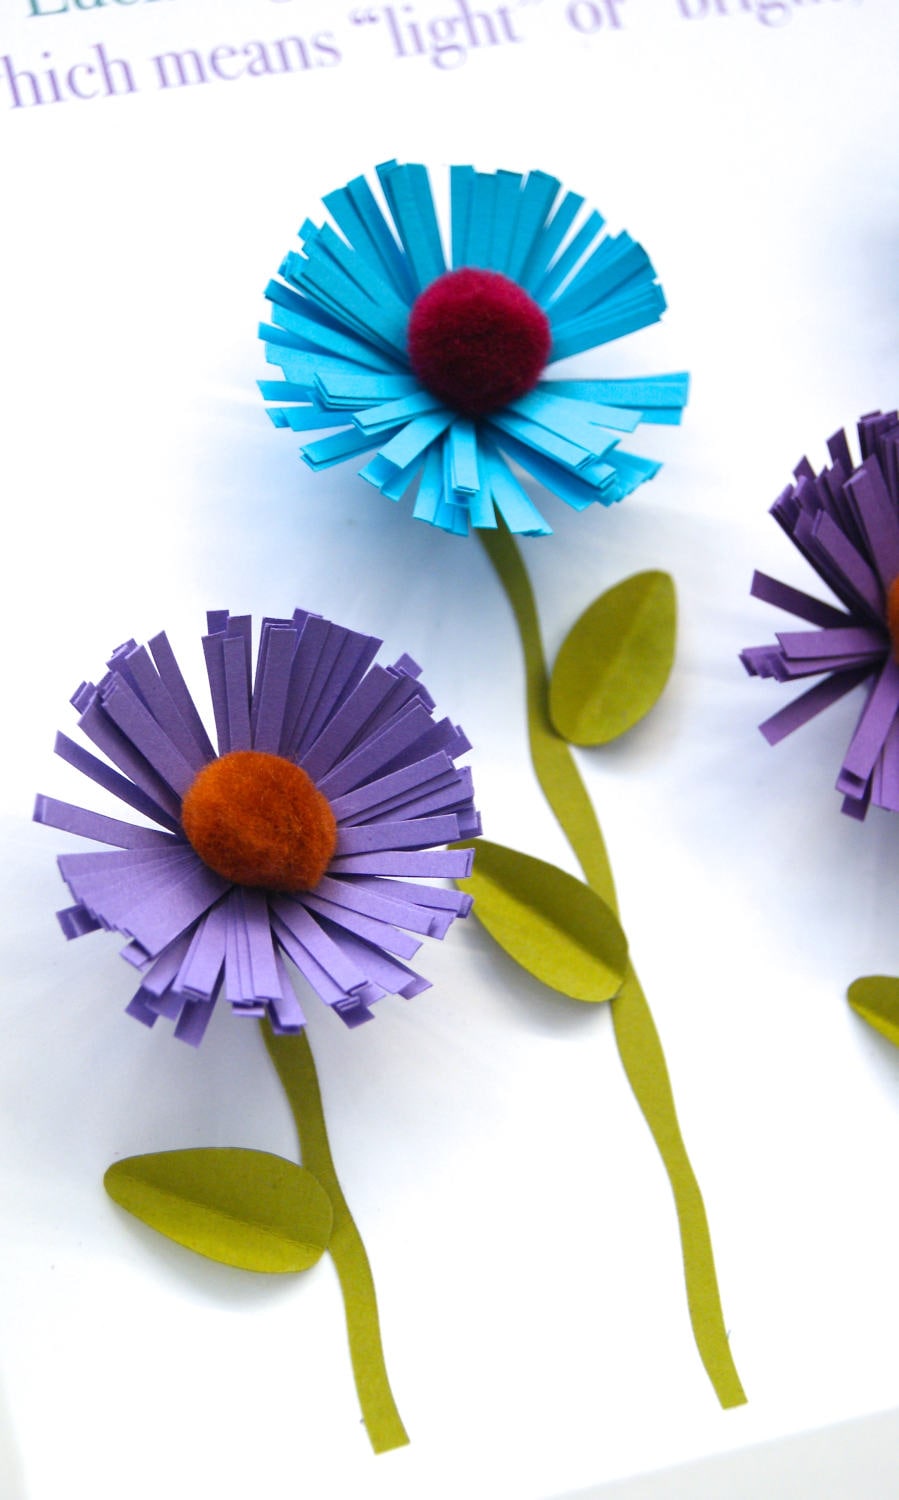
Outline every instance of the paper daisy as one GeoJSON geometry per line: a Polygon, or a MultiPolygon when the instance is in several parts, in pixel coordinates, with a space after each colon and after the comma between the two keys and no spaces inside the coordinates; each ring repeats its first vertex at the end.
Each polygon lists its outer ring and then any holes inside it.
{"type": "Polygon", "coordinates": [[[843,606],[842,610],[758,572],[754,576],[751,593],[811,624],[814,629],[778,633],[775,644],[747,649],[740,656],[749,674],[785,682],[811,677],[823,678],[760,726],[764,736],[773,745],[859,685],[867,686],[866,698],[835,785],[844,794],[843,811],[862,819],[870,804],[899,812],[899,423],[896,412],[864,416],[857,425],[862,461],[856,467],[843,431],[827,443],[833,466],[816,475],[806,459],[795,469],[796,480],[776,501],[771,512],[843,606]]]}
{"type": "Polygon", "coordinates": [[[543,378],[547,366],[655,323],[666,304],[647,253],[626,233],[606,235],[601,214],[582,211],[584,200],[547,174],[479,173],[469,166],[451,167],[451,253],[447,261],[426,167],[389,162],[377,168],[386,214],[363,176],[323,199],[337,228],[305,222],[300,232],[303,253],[290,252],[267,290],[274,326],[262,328],[268,362],[280,367],[284,380],[260,382],[274,424],[298,432],[340,429],[300,448],[306,462],[314,471],[371,454],[359,473],[384,495],[396,501],[417,484],[414,516],[455,534],[496,526],[498,515],[515,534],[544,535],[551,530],[508,464],[513,461],[575,510],[619,500],[657,472],[659,464],[619,449],[620,440],[642,422],[677,423],[686,400],[688,380],[684,374],[622,379],[543,378]]]}
{"type": "Polygon", "coordinates": [[[55,749],[63,758],[156,826],[124,821],[40,795],[35,820],[115,847],[100,852],[64,854],[58,865],[76,903],[58,915],[68,939],[104,927],[128,938],[122,955],[140,972],[140,984],[127,1010],[149,1026],[162,1014],[175,1023],[175,1035],[195,1045],[201,1040],[220,989],[243,1016],[268,1015],[275,1033],[297,1032],[305,1021],[284,961],[288,957],[315,992],[351,1027],[370,1018],[372,1005],[387,992],[411,997],[429,985],[407,965],[424,936],[443,937],[455,917],[467,915],[471,898],[426,881],[469,874],[472,853],[435,847],[479,832],[469,770],[453,764],[470,746],[459,728],[434,717],[432,702],[408,656],[387,667],[373,664],[380,641],[298,609],[290,620],[264,619],[253,681],[250,618],[213,612],[203,642],[219,749],[214,749],[164,633],[151,640],[149,650],[130,641],[116,650],[99,685],[83,684],[73,697],[81,730],[109,758],[110,766],[60,733],[55,749]]]}

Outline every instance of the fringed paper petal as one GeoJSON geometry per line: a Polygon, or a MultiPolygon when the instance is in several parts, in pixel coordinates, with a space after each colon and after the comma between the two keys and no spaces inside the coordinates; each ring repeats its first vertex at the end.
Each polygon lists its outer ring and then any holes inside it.
{"type": "MultiPolygon", "coordinates": [[[[331,429],[332,434],[301,446],[302,457],[315,470],[371,454],[358,473],[393,502],[414,493],[412,516],[457,536],[497,525],[497,515],[517,534],[546,535],[551,530],[508,470],[504,456],[517,457],[504,443],[490,444],[489,433],[509,435],[534,454],[529,472],[574,509],[621,499],[655,474],[660,465],[622,453],[604,461],[621,436],[643,422],[677,423],[687,398],[687,377],[681,374],[616,380],[541,379],[537,389],[518,399],[499,398],[477,415],[431,390],[410,350],[409,328],[420,298],[447,276],[484,272],[520,288],[549,326],[549,364],[643,328],[661,318],[666,303],[647,252],[626,233],[607,235],[602,217],[547,173],[478,172],[466,164],[450,167],[449,257],[444,247],[431,182],[424,166],[390,161],[376,168],[386,207],[382,207],[365,178],[357,178],[323,199],[339,230],[306,222],[300,231],[301,251],[290,251],[267,290],[273,324],[261,327],[268,362],[279,368],[284,379],[259,382],[273,423],[297,432],[331,429]]],[[[452,359],[467,359],[466,334],[454,325],[452,359]]]]}

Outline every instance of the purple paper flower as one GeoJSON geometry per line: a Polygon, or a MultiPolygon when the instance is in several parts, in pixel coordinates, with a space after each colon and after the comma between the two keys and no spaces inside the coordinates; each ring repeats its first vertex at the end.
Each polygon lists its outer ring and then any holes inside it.
{"type": "Polygon", "coordinates": [[[813,630],[778,633],[775,644],[747,649],[740,656],[749,674],[786,681],[818,675],[822,679],[759,727],[773,745],[860,684],[867,686],[866,699],[835,785],[844,794],[843,811],[862,820],[870,804],[899,812],[899,423],[896,412],[863,416],[857,426],[863,462],[855,466],[843,431],[827,443],[833,466],[816,475],[805,458],[796,469],[796,480],[776,501],[771,512],[843,606],[841,610],[756,571],[751,593],[813,625],[813,630]]]}
{"type": "Polygon", "coordinates": [[[434,847],[479,833],[469,770],[453,764],[470,747],[463,733],[446,719],[437,720],[415,663],[405,656],[389,667],[373,664],[380,642],[298,609],[291,620],[263,620],[254,681],[251,676],[251,619],[211,612],[204,647],[218,743],[216,754],[164,633],[151,640],[149,650],[130,641],[116,650],[99,685],[82,684],[73,698],[82,731],[109,758],[110,766],[60,733],[55,748],[62,758],[156,825],[130,823],[39,795],[35,820],[115,847],[98,852],[62,855],[58,865],[76,903],[58,914],[67,939],[104,927],[128,937],[122,954],[140,973],[140,985],[127,1011],[149,1026],[162,1014],[175,1022],[175,1035],[195,1045],[201,1040],[220,989],[240,1015],[268,1015],[276,1033],[297,1032],[305,1021],[283,959],[289,958],[319,996],[351,1026],[371,1018],[371,1005],[387,992],[410,997],[429,987],[407,964],[425,936],[443,937],[456,916],[467,916],[472,900],[459,892],[421,882],[470,873],[472,852],[434,847]],[[296,851],[308,834],[311,863],[296,851]]]}

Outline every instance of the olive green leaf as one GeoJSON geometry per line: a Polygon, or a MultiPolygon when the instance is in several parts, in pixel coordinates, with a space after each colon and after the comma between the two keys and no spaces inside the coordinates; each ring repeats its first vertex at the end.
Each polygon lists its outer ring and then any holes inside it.
{"type": "Polygon", "coordinates": [[[473,875],[455,883],[474,898],[474,914],[504,951],[538,980],[573,999],[592,1002],[608,1001],[619,992],[627,966],[627,939],[612,909],[588,886],[547,862],[480,838],[473,875]]]}
{"type": "Polygon", "coordinates": [[[551,676],[549,704],[551,720],[557,732],[572,744],[595,746],[613,741],[644,717],[657,701],[668,679],[674,658],[676,631],[676,596],[671,575],[660,571],[646,571],[627,578],[597,598],[574,624],[561,647],[551,676]]]}
{"type": "Polygon", "coordinates": [[[124,1159],[111,1165],[104,1176],[105,1189],[119,1205],[168,1238],[214,1260],[245,1269],[264,1272],[299,1272],[315,1264],[327,1247],[334,1219],[330,1198],[311,1173],[296,1164],[266,1152],[236,1148],[199,1148],[149,1154],[124,1159]]]}
{"type": "Polygon", "coordinates": [[[867,976],[856,980],[850,985],[847,997],[851,1006],[865,1021],[895,1045],[899,1046],[899,978],[884,976],[867,976]]]}

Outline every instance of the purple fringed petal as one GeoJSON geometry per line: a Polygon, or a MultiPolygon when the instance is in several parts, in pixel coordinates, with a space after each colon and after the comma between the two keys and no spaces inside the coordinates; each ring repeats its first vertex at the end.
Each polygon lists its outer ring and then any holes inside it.
{"type": "Polygon", "coordinates": [[[376,733],[326,775],[319,783],[320,788],[330,799],[342,792],[353,790],[373,777],[386,775],[390,770],[422,757],[408,752],[418,745],[430,722],[430,715],[422,705],[416,703],[406,709],[383,729],[376,733]]]}
{"type": "Polygon", "coordinates": [[[411,875],[420,878],[464,879],[471,874],[474,851],[466,850],[392,851],[335,858],[329,867],[329,874],[353,874],[399,876],[411,875]]]}
{"type": "Polygon", "coordinates": [[[178,833],[179,823],[167,813],[137,786],[62,733],[58,733],[54,745],[55,754],[113,794],[126,804],[172,832],[178,833]]]}
{"type": "Polygon", "coordinates": [[[224,903],[219,903],[210,910],[196,926],[188,951],[178,971],[174,984],[175,991],[191,1001],[211,1001],[217,993],[224,968],[227,917],[224,903]]]}
{"type": "Polygon", "coordinates": [[[275,959],[280,985],[280,993],[270,1000],[269,1015],[273,1029],[278,1035],[297,1034],[305,1024],[305,1018],[280,952],[276,950],[275,959]]]}
{"type": "Polygon", "coordinates": [[[899,518],[876,456],[862,464],[846,482],[846,489],[853,501],[865,535],[869,554],[883,589],[887,591],[899,572],[899,518]]]}
{"type": "Polygon", "coordinates": [[[760,725],[761,732],[770,745],[774,745],[844,696],[862,682],[868,675],[866,668],[854,673],[835,673],[800,695],[784,708],[760,725]]]}
{"type": "Polygon", "coordinates": [[[67,941],[93,931],[101,930],[102,924],[95,918],[81,905],[76,905],[69,908],[64,909],[56,913],[60,927],[67,941]]]}
{"type": "Polygon", "coordinates": [[[364,784],[351,793],[332,799],[331,806],[336,818],[343,827],[385,816],[405,805],[409,798],[445,785],[455,785],[462,773],[455,769],[446,753],[439,752],[389,775],[364,784]]]}
{"type": "Polygon", "coordinates": [[[899,811],[899,720],[894,719],[887,734],[875,768],[873,789],[877,805],[889,811],[899,811]]]}
{"type": "Polygon", "coordinates": [[[899,666],[890,658],[885,664],[863,710],[847,751],[836,787],[848,796],[858,796],[870,778],[899,709],[899,666]]]}
{"type": "Polygon", "coordinates": [[[347,932],[341,940],[346,951],[369,975],[372,983],[379,985],[385,993],[395,994],[407,999],[412,998],[430,988],[430,982],[380,949],[347,932]]]}
{"type": "Polygon", "coordinates": [[[161,850],[181,847],[181,842],[167,834],[100,814],[39,794],[35,802],[33,820],[39,823],[126,849],[152,848],[161,850]]]}
{"type": "MultiPolygon", "coordinates": [[[[326,876],[320,883],[314,895],[305,897],[304,902],[308,905],[317,898],[324,898],[332,909],[328,914],[332,920],[341,920],[332,914],[334,910],[354,912],[426,936],[436,936],[439,920],[432,908],[414,900],[386,897],[381,894],[381,886],[386,882],[376,881],[366,884],[353,879],[326,876]]],[[[446,926],[439,935],[444,936],[446,926]]],[[[411,952],[403,956],[412,956],[411,952]]]]}
{"type": "Polygon", "coordinates": [[[332,925],[356,934],[386,951],[405,958],[412,958],[420,947],[420,942],[388,923],[341,902],[336,902],[319,895],[310,895],[305,898],[304,904],[307,910],[330,921],[332,925]]]}
{"type": "Polygon", "coordinates": [[[816,475],[807,459],[796,466],[796,482],[780,495],[771,510],[774,517],[844,606],[846,613],[759,572],[752,582],[752,594],[820,628],[779,633],[775,645],[746,648],[740,657],[749,674],[784,681],[823,674],[828,676],[760,726],[772,745],[864,681],[872,685],[836,782],[844,797],[843,812],[863,818],[869,804],[899,812],[899,674],[886,603],[899,575],[899,421],[895,412],[863,417],[857,426],[863,462],[855,466],[844,432],[835,434],[827,443],[833,466],[816,475]]]}

